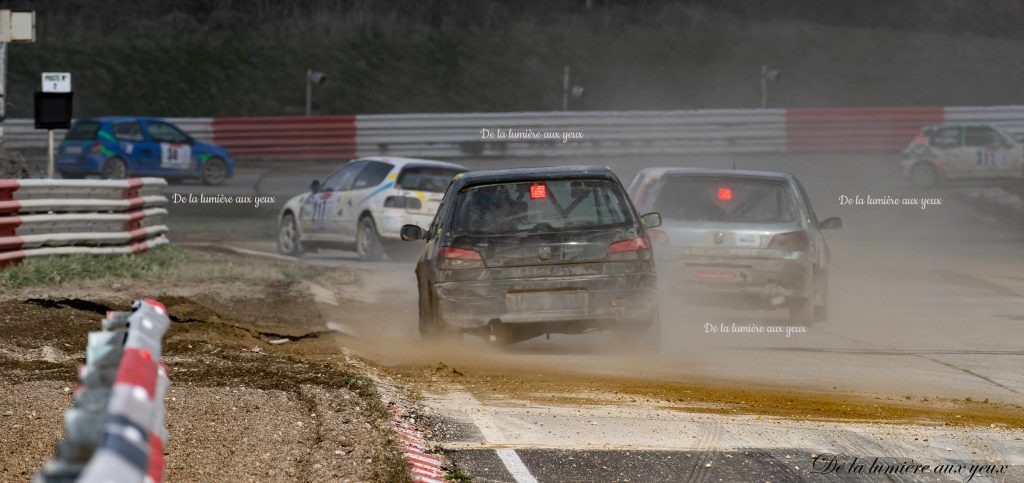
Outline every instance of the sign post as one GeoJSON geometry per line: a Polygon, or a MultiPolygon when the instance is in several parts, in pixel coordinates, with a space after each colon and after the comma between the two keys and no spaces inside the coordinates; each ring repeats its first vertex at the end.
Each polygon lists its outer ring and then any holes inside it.
{"type": "Polygon", "coordinates": [[[55,154],[54,145],[54,129],[69,129],[72,116],[72,100],[71,73],[42,73],[41,80],[41,91],[36,93],[35,100],[35,128],[48,129],[47,174],[48,178],[53,178],[55,165],[54,158],[55,154]]]}
{"type": "MultiPolygon", "coordinates": [[[[30,43],[35,41],[35,11],[15,12],[4,8],[0,12],[0,123],[6,119],[6,99],[7,95],[6,82],[8,43],[30,43]]],[[[3,130],[0,126],[0,148],[3,143],[3,130]]]]}

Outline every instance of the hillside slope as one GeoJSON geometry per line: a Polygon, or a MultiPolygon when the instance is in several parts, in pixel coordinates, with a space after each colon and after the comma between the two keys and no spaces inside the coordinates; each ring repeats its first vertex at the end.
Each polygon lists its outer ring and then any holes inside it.
{"type": "Polygon", "coordinates": [[[574,82],[587,88],[579,109],[652,109],[750,107],[759,105],[759,68],[765,62],[783,71],[781,81],[771,86],[770,106],[981,105],[1020,103],[1018,79],[1024,78],[1024,40],[917,29],[910,31],[892,26],[867,29],[864,20],[843,25],[830,16],[827,22],[812,22],[802,16],[766,15],[760,21],[735,13],[737,9],[713,10],[693,1],[642,2],[635,8],[598,0],[589,11],[581,2],[552,2],[551,14],[542,13],[544,2],[511,3],[496,0],[471,2],[393,2],[399,7],[389,11],[377,2],[191,0],[183,2],[142,1],[113,6],[94,0],[57,1],[39,0],[30,6],[38,11],[39,37],[37,44],[10,47],[9,117],[31,117],[31,97],[41,71],[70,71],[74,76],[77,115],[137,114],[172,116],[301,114],[304,101],[304,72],[311,67],[329,74],[329,83],[315,91],[317,114],[406,112],[552,110],[561,107],[562,66],[572,65],[574,82]]]}

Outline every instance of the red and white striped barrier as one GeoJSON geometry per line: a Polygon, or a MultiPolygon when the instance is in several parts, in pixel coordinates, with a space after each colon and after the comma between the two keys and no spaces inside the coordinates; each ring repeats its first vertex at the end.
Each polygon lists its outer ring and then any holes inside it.
{"type": "Polygon", "coordinates": [[[161,193],[167,182],[159,178],[137,178],[126,180],[0,180],[0,268],[16,263],[27,257],[81,253],[86,254],[132,254],[141,252],[168,242],[165,234],[170,230],[162,221],[168,210],[159,207],[167,204],[167,199],[161,193]]]}
{"type": "Polygon", "coordinates": [[[42,483],[73,481],[89,483],[161,482],[163,477],[163,449],[167,442],[164,401],[170,383],[167,366],[161,362],[162,352],[161,339],[171,323],[165,306],[155,300],[147,299],[134,302],[131,312],[109,312],[101,324],[104,331],[89,333],[86,351],[86,365],[79,369],[79,385],[75,390],[75,405],[65,413],[65,438],[58,443],[55,457],[49,460],[33,480],[42,483]]]}
{"type": "Polygon", "coordinates": [[[446,483],[446,473],[443,467],[443,461],[435,455],[430,453],[428,444],[413,422],[412,418],[397,408],[391,408],[392,416],[388,423],[396,433],[402,446],[404,456],[409,466],[410,474],[413,480],[428,483],[446,483]]]}

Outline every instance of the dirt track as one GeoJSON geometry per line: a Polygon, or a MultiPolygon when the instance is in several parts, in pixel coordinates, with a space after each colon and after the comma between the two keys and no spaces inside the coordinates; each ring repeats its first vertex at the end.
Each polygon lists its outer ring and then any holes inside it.
{"type": "MultiPolygon", "coordinates": [[[[165,282],[153,297],[163,301],[175,320],[165,337],[165,361],[171,368],[172,385],[166,401],[167,425],[171,438],[165,454],[167,481],[392,481],[404,479],[404,464],[383,419],[387,416],[365,371],[354,369],[342,351],[343,337],[324,328],[301,288],[279,284],[249,284],[241,295],[233,287],[228,298],[219,283],[171,285],[165,282]],[[295,340],[282,346],[267,344],[266,340],[292,336],[295,340]]],[[[0,330],[5,334],[0,347],[0,481],[24,480],[41,466],[62,434],[62,412],[70,406],[77,365],[82,362],[87,331],[99,329],[99,320],[107,309],[125,309],[133,297],[94,283],[65,289],[85,298],[50,299],[6,293],[0,304],[0,330]]]]}

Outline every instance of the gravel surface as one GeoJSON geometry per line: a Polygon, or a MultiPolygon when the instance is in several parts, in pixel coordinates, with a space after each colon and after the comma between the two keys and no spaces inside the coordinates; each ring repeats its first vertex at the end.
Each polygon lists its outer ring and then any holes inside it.
{"type": "MultiPolygon", "coordinates": [[[[170,440],[165,450],[165,479],[171,481],[406,481],[409,475],[393,433],[386,425],[388,414],[371,379],[345,358],[341,335],[324,331],[323,323],[298,291],[281,285],[249,286],[244,295],[224,299],[220,285],[177,286],[167,283],[168,293],[153,295],[164,301],[175,320],[164,339],[164,359],[171,369],[171,389],[165,402],[170,440]],[[290,343],[274,346],[267,341],[290,336],[290,343]]],[[[61,299],[46,298],[32,290],[0,297],[0,404],[0,481],[25,481],[54,453],[54,445],[63,435],[63,411],[71,407],[77,365],[83,363],[87,331],[98,330],[100,318],[109,309],[125,309],[132,299],[94,284],[77,298],[61,299]]]]}

